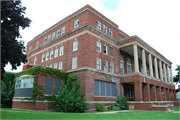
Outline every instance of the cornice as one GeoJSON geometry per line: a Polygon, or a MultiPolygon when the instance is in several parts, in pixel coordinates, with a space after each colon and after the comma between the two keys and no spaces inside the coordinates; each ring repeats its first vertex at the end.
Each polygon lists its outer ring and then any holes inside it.
{"type": "Polygon", "coordinates": [[[137,40],[148,48],[155,52],[156,53],[164,59],[171,64],[173,63],[170,61],[161,54],[148,44],[139,37],[136,35],[135,35],[127,38],[125,38],[123,39],[117,42],[117,43],[121,43],[129,41],[133,39],[136,39],[137,40]]]}

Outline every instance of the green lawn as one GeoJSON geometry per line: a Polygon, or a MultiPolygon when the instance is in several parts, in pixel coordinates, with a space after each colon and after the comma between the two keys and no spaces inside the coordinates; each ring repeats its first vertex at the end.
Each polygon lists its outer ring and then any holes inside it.
{"type": "Polygon", "coordinates": [[[162,120],[169,119],[178,120],[179,118],[179,113],[175,113],[157,112],[137,111],[124,112],[120,112],[115,114],[104,114],[86,113],[68,113],[50,112],[42,112],[22,110],[14,110],[6,108],[1,108],[1,119],[104,119],[102,120],[107,119],[141,119],[145,120],[150,119],[164,119],[162,120]]]}
{"type": "Polygon", "coordinates": [[[174,111],[180,111],[180,107],[174,107],[174,111]]]}

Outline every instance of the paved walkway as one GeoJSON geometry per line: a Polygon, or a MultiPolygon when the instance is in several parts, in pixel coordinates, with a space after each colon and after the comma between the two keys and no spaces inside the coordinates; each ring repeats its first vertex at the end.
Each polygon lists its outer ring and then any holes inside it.
{"type": "Polygon", "coordinates": [[[119,111],[115,111],[103,112],[99,112],[93,114],[111,114],[121,112],[129,112],[131,110],[123,110],[119,111]]]}

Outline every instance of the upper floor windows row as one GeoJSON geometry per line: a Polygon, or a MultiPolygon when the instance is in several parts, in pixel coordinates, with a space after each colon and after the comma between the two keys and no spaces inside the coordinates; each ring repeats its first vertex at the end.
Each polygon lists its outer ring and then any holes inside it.
{"type": "MultiPolygon", "coordinates": [[[[104,44],[103,47],[103,53],[107,55],[108,55],[108,49],[107,45],[104,44]]],[[[97,51],[100,52],[101,52],[101,42],[97,41],[97,51]]],[[[110,47],[109,46],[110,56],[113,57],[113,49],[114,48],[110,47]]]]}
{"type": "MultiPolygon", "coordinates": [[[[101,22],[97,20],[97,29],[101,30],[101,22]]],[[[103,26],[103,32],[107,34],[107,27],[104,23],[103,26]]],[[[112,37],[113,35],[112,28],[109,28],[109,36],[112,37]]]]}
{"type": "MultiPolygon", "coordinates": [[[[103,69],[104,71],[108,72],[108,62],[104,60],[103,63],[104,68],[103,69]]],[[[100,70],[101,70],[101,59],[99,58],[97,58],[97,62],[96,66],[97,64],[97,69],[100,70]]],[[[110,69],[110,73],[113,73],[114,71],[114,66],[112,62],[111,61],[109,65],[110,69]]]]}

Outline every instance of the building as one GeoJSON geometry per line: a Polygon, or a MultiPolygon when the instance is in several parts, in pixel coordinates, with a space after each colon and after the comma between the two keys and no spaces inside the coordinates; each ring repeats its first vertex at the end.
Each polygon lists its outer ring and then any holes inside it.
{"type": "Polygon", "coordinates": [[[50,67],[64,70],[71,73],[76,73],[79,75],[83,85],[82,94],[88,98],[90,98],[91,103],[91,109],[96,108],[96,103],[114,103],[118,96],[127,96],[128,100],[128,105],[130,109],[141,110],[166,110],[171,107],[176,99],[176,93],[172,75],[171,61],[170,61],[162,55],[138,36],[130,36],[117,27],[119,26],[90,6],[87,5],[55,24],[43,32],[27,43],[27,56],[28,62],[23,69],[29,68],[29,65],[34,65],[50,67]],[[164,105],[162,108],[154,105],[164,105]]]}

